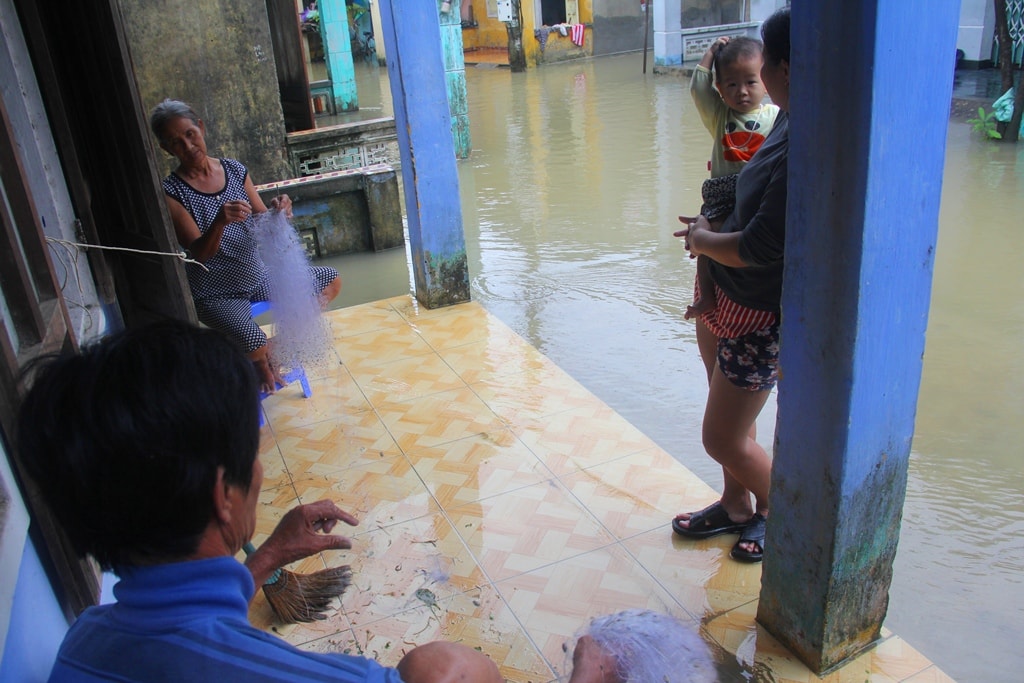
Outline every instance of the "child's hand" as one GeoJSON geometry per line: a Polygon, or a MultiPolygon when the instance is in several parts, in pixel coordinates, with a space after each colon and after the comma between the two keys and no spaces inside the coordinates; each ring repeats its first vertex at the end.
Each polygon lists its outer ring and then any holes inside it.
{"type": "Polygon", "coordinates": [[[679,221],[687,226],[683,229],[673,232],[673,236],[683,238],[684,240],[684,247],[690,254],[690,258],[696,258],[700,253],[693,248],[693,238],[696,233],[705,230],[710,230],[710,225],[705,216],[699,215],[694,217],[682,216],[678,217],[679,221]]]}
{"type": "Polygon", "coordinates": [[[708,48],[702,57],[699,65],[705,68],[711,69],[717,56],[720,51],[730,40],[730,36],[721,36],[714,41],[708,48]]]}

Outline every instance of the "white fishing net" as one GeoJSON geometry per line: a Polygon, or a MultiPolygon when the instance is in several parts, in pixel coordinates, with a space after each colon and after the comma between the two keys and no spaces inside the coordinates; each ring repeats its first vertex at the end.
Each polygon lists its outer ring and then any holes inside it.
{"type": "Polygon", "coordinates": [[[626,683],[713,683],[718,680],[717,672],[707,645],[693,628],[671,615],[650,610],[627,610],[593,619],[588,626],[577,633],[572,644],[567,650],[568,659],[567,670],[571,670],[571,657],[577,641],[584,635],[589,635],[617,661],[620,675],[626,683]]]}
{"type": "Polygon", "coordinates": [[[330,363],[332,339],[329,325],[322,315],[314,277],[309,269],[310,264],[300,237],[282,211],[270,211],[255,216],[255,235],[259,253],[268,270],[270,300],[274,329],[272,352],[275,361],[282,369],[305,368],[308,375],[312,368],[325,369],[330,363]]]}

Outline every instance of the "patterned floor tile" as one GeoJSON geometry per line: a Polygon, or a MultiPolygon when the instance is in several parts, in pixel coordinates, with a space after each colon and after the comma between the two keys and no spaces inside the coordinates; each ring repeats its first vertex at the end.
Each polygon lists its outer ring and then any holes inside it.
{"type": "Polygon", "coordinates": [[[761,570],[759,565],[742,564],[731,559],[728,552],[739,536],[727,535],[699,541],[685,540],[672,533],[666,522],[662,527],[624,540],[622,544],[688,612],[704,621],[756,599],[760,589],[761,570]]]}
{"type": "Polygon", "coordinates": [[[370,410],[370,405],[347,370],[343,368],[339,372],[331,376],[310,380],[311,396],[304,398],[298,385],[292,385],[263,400],[263,406],[269,423],[275,432],[286,430],[334,418],[340,415],[370,410]]]}
{"type": "Polygon", "coordinates": [[[611,545],[523,574],[496,582],[495,586],[521,621],[549,663],[559,672],[567,672],[571,660],[565,649],[577,633],[586,628],[592,618],[612,614],[627,609],[649,609],[673,615],[697,629],[697,622],[678,607],[670,595],[659,586],[635,559],[619,546],[611,545]]]}
{"type": "Polygon", "coordinates": [[[596,401],[583,407],[551,415],[543,419],[528,421],[512,426],[513,431],[520,440],[557,475],[567,474],[644,450],[656,448],[656,444],[609,407],[596,401]]]}
{"type": "MultiPolygon", "coordinates": [[[[300,502],[295,488],[290,483],[271,489],[262,489],[259,495],[257,510],[256,530],[252,542],[257,547],[271,534],[284,514],[300,502]]],[[[244,560],[244,555],[239,554],[239,558],[244,560]]]]}
{"type": "Polygon", "coordinates": [[[362,365],[350,369],[353,377],[371,404],[386,401],[400,402],[436,393],[465,387],[466,383],[456,372],[437,355],[432,353],[397,360],[382,364],[362,365]]]}
{"type": "Polygon", "coordinates": [[[336,349],[343,363],[351,369],[371,367],[411,357],[434,353],[433,349],[426,342],[408,323],[381,328],[344,338],[336,343],[336,349]]]}
{"type": "Polygon", "coordinates": [[[475,435],[437,447],[417,449],[408,453],[408,458],[444,510],[527,486],[552,478],[551,472],[507,429],[489,433],[475,435]]]}
{"type": "Polygon", "coordinates": [[[261,490],[274,489],[292,482],[283,456],[273,433],[267,427],[260,431],[259,460],[263,466],[264,476],[261,490]]]}
{"type": "Polygon", "coordinates": [[[509,425],[528,424],[555,414],[576,408],[587,407],[595,411],[603,403],[560,369],[551,364],[525,370],[520,373],[482,380],[469,386],[509,425]]]}
{"type": "Polygon", "coordinates": [[[478,588],[488,582],[461,538],[444,515],[438,513],[360,535],[355,539],[351,558],[346,558],[344,563],[351,565],[354,573],[353,589],[343,599],[344,608],[354,626],[362,625],[464,592],[478,588]]]}
{"type": "Polygon", "coordinates": [[[493,334],[484,339],[445,348],[440,352],[446,363],[469,384],[513,374],[529,371],[538,371],[551,364],[551,361],[520,337],[508,331],[508,334],[493,334]]]}
{"type": "Polygon", "coordinates": [[[468,302],[431,309],[424,307],[413,295],[403,295],[385,300],[387,304],[409,322],[417,322],[421,320],[449,315],[454,311],[458,311],[462,307],[474,307],[482,311],[482,307],[474,302],[468,302]]]}
{"type": "Polygon", "coordinates": [[[295,481],[295,489],[302,503],[310,503],[325,498],[333,500],[341,509],[351,513],[360,520],[360,525],[346,534],[351,536],[439,512],[439,507],[404,456],[399,456],[335,471],[323,476],[311,476],[295,481]]]}
{"type": "Polygon", "coordinates": [[[291,479],[296,482],[311,479],[322,481],[331,479],[340,470],[400,456],[402,452],[374,411],[343,414],[323,421],[275,432],[276,440],[291,479]]]}
{"type": "Polygon", "coordinates": [[[706,484],[683,468],[662,449],[655,447],[582,470],[577,470],[561,477],[562,483],[619,539],[655,529],[665,530],[681,503],[696,498],[714,500],[718,498],[706,484]]]}
{"type": "Polygon", "coordinates": [[[404,319],[386,302],[375,302],[327,311],[324,315],[330,323],[335,341],[377,330],[407,325],[404,319]]]}
{"type": "Polygon", "coordinates": [[[550,480],[447,510],[452,522],[490,578],[495,581],[533,570],[545,565],[610,544],[614,540],[556,480],[550,480]]]}
{"type": "Polygon", "coordinates": [[[550,683],[569,665],[563,647],[590,618],[635,606],[693,615],[718,657],[722,682],[759,680],[843,683],[950,680],[916,651],[883,629],[883,643],[821,680],[755,623],[761,567],[733,562],[727,555],[736,535],[691,542],[671,534],[669,522],[679,512],[698,509],[716,499],[715,493],[623,419],[473,302],[427,311],[408,295],[328,313],[343,366],[313,382],[313,398],[303,399],[290,387],[263,402],[269,425],[261,431],[260,451],[266,477],[260,494],[255,542],[262,543],[288,508],[327,497],[362,520],[358,527],[337,530],[353,539],[353,549],[328,551],[287,567],[300,575],[343,563],[354,567],[356,580],[318,623],[277,625],[261,591],[249,610],[251,622],[311,651],[365,653],[393,665],[413,646],[436,639],[455,640],[477,648],[497,662],[506,681],[550,683]]]}
{"type": "Polygon", "coordinates": [[[491,587],[482,588],[451,596],[431,604],[420,601],[409,610],[353,628],[351,640],[344,640],[341,634],[305,644],[303,648],[319,652],[338,651],[362,653],[390,666],[396,665],[404,654],[418,645],[437,640],[457,642],[480,651],[495,662],[505,680],[518,683],[538,683],[554,679],[553,672],[524,633],[515,616],[491,587]]]}
{"type": "Polygon", "coordinates": [[[728,652],[734,655],[738,664],[749,672],[767,671],[777,683],[858,683],[869,680],[873,683],[897,683],[922,672],[932,664],[897,636],[891,636],[858,657],[822,678],[812,672],[769,633],[755,621],[758,602],[754,601],[732,610],[705,624],[708,634],[728,652]]]}
{"type": "Polygon", "coordinates": [[[414,327],[433,348],[442,353],[449,348],[475,342],[488,341],[494,344],[510,343],[517,335],[498,319],[490,315],[478,304],[470,302],[448,308],[443,315],[437,315],[420,318],[413,322],[414,327]]]}
{"type": "Polygon", "coordinates": [[[955,683],[953,679],[936,666],[932,665],[921,672],[910,677],[904,680],[904,683],[955,683]]]}
{"type": "Polygon", "coordinates": [[[475,434],[499,431],[504,425],[470,388],[465,388],[434,394],[411,401],[401,402],[386,401],[375,405],[376,410],[399,445],[407,452],[420,448],[436,446],[475,434]]]}

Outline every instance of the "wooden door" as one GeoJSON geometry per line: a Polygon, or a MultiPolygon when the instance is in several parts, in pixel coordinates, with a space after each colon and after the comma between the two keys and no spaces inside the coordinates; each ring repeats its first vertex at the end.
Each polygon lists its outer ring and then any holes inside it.
{"type": "Polygon", "coordinates": [[[279,83],[281,103],[287,132],[310,130],[315,128],[314,115],[306,63],[302,47],[301,26],[294,0],[266,0],[266,4],[279,83]]]}

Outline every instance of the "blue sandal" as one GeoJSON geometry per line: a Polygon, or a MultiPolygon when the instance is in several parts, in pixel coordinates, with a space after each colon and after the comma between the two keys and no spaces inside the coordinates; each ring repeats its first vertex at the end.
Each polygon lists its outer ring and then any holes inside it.
{"type": "Polygon", "coordinates": [[[672,519],[672,528],[675,533],[686,538],[697,539],[702,539],[729,533],[740,533],[746,529],[748,522],[739,523],[732,521],[719,500],[703,509],[691,514],[689,520],[672,519]],[[681,526],[681,521],[687,521],[690,525],[686,527],[681,526]]]}
{"type": "Polygon", "coordinates": [[[730,554],[732,558],[743,562],[754,563],[762,561],[765,542],[766,518],[759,513],[755,513],[747,526],[742,532],[739,539],[732,549],[730,554]],[[754,543],[760,548],[756,551],[749,551],[740,547],[740,543],[754,543]]]}

